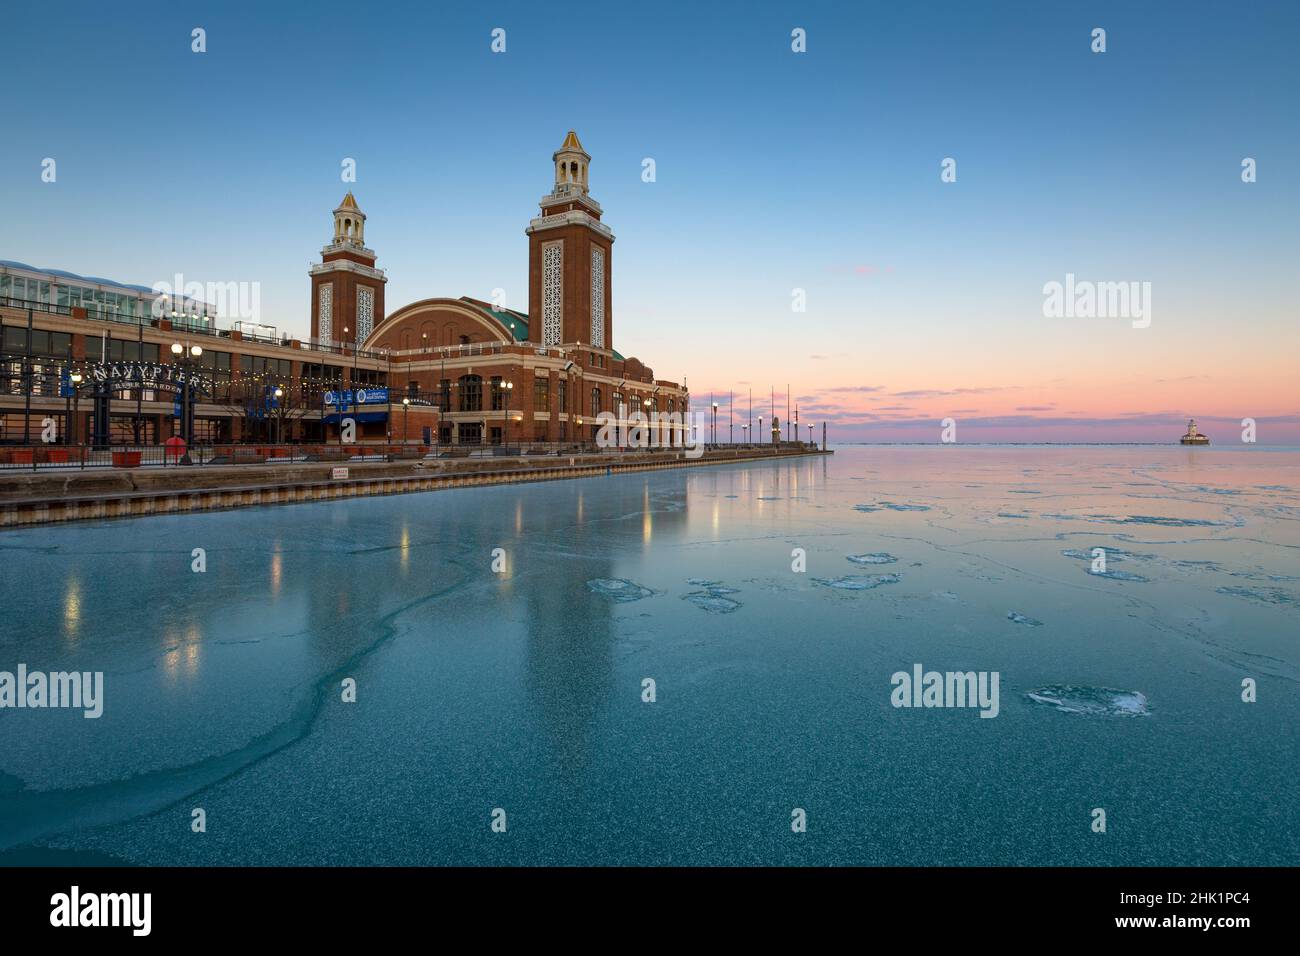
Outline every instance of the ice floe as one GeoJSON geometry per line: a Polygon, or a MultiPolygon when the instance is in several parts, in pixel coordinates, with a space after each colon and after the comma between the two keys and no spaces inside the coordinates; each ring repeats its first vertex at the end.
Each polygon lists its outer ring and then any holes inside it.
{"type": "Polygon", "coordinates": [[[858,565],[878,565],[898,562],[898,558],[888,553],[881,552],[879,553],[869,553],[853,555],[847,555],[845,560],[858,565]]]}
{"type": "Polygon", "coordinates": [[[1244,598],[1262,603],[1279,606],[1300,606],[1300,601],[1291,593],[1279,588],[1251,588],[1235,586],[1221,586],[1215,589],[1217,593],[1244,598]]]}
{"type": "Polygon", "coordinates": [[[1149,582],[1148,578],[1137,574],[1120,570],[1096,570],[1089,568],[1085,571],[1091,576],[1104,578],[1112,580],[1134,582],[1149,582]]]}
{"type": "Polygon", "coordinates": [[[683,596],[683,599],[706,611],[717,613],[730,613],[739,609],[743,605],[738,601],[724,596],[716,591],[699,591],[689,593],[683,596]]]}
{"type": "Polygon", "coordinates": [[[586,581],[586,586],[593,592],[621,603],[636,601],[654,595],[653,591],[631,581],[623,579],[608,579],[599,578],[586,581]]]}
{"type": "Polygon", "coordinates": [[[1048,519],[1067,521],[1079,521],[1102,524],[1135,525],[1151,525],[1163,527],[1241,527],[1244,523],[1244,518],[1233,522],[1224,522],[1205,519],[1190,519],[1140,515],[1117,516],[1096,514],[1088,515],[1054,514],[1041,516],[1048,519]]]}
{"type": "Polygon", "coordinates": [[[867,513],[879,511],[885,509],[901,512],[922,512],[931,510],[930,506],[911,504],[901,504],[888,501],[881,501],[874,504],[858,504],[854,506],[854,510],[867,513]]]}
{"type": "Polygon", "coordinates": [[[1009,611],[1006,616],[1008,620],[1018,624],[1033,627],[1043,626],[1043,622],[1016,611],[1009,611]]]}
{"type": "Polygon", "coordinates": [[[1049,705],[1062,712],[1094,716],[1115,716],[1126,717],[1149,716],[1150,712],[1146,696],[1139,692],[1096,687],[1064,685],[1050,685],[1026,693],[1026,697],[1037,703],[1049,705]]]}
{"type": "Polygon", "coordinates": [[[901,575],[894,573],[871,575],[847,575],[831,579],[812,578],[813,582],[820,586],[842,590],[858,591],[873,589],[882,585],[897,583],[901,580],[901,575]]]}
{"type": "Polygon", "coordinates": [[[704,588],[684,595],[683,599],[704,610],[715,613],[730,613],[742,607],[742,603],[726,596],[739,593],[738,589],[724,586],[718,581],[712,581],[696,578],[686,580],[689,585],[704,588]]]}

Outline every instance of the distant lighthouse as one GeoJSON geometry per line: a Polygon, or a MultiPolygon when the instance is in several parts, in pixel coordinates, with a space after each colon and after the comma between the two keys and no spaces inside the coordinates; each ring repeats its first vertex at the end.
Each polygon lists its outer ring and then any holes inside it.
{"type": "Polygon", "coordinates": [[[1184,445],[1207,445],[1211,442],[1208,437],[1197,432],[1197,427],[1194,419],[1189,419],[1187,433],[1180,438],[1180,443],[1184,445]]]}

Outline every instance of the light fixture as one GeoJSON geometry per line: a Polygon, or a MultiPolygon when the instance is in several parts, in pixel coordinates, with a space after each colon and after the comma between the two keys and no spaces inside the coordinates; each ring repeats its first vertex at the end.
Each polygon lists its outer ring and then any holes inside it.
{"type": "Polygon", "coordinates": [[[173,354],[178,356],[182,354],[185,348],[179,343],[172,343],[171,350],[173,354]]]}
{"type": "Polygon", "coordinates": [[[203,351],[201,347],[197,345],[195,345],[190,348],[191,355],[195,358],[201,357],[203,351]]]}
{"type": "Polygon", "coordinates": [[[79,384],[82,380],[82,376],[80,372],[73,372],[70,376],[70,381],[74,384],[79,384]]]}

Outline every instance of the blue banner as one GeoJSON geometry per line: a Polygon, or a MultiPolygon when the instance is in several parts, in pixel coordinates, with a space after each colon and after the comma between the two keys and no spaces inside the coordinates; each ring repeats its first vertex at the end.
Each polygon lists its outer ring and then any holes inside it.
{"type": "Polygon", "coordinates": [[[388,388],[366,388],[358,390],[329,391],[324,394],[324,405],[329,406],[335,406],[345,408],[355,405],[361,407],[372,404],[388,404],[388,388]]]}

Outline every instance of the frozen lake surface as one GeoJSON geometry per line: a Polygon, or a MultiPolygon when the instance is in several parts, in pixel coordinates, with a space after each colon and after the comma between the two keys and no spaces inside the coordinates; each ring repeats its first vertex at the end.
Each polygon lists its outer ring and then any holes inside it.
{"type": "Polygon", "coordinates": [[[847,447],[830,457],[0,532],[0,671],[104,671],[104,716],[90,721],[74,710],[0,710],[0,859],[74,859],[71,850],[141,864],[1206,864],[1300,865],[1300,452],[1130,447],[933,447],[847,447]],[[992,720],[969,708],[894,708],[890,675],[913,669],[999,673],[1000,711],[992,720]],[[807,811],[807,833],[791,832],[793,809],[807,811]],[[207,833],[191,832],[194,807],[206,811],[207,833]],[[1106,810],[1107,832],[1092,833],[1094,807],[1106,810]],[[206,550],[206,573],[191,571],[193,548],[206,550]],[[489,828],[494,807],[506,811],[506,833],[489,828]],[[1242,702],[1243,679],[1257,682],[1258,702],[1242,702]],[[341,700],[344,678],[356,680],[356,703],[341,700]],[[642,701],[644,679],[655,681],[656,701],[642,701]],[[493,572],[494,549],[504,550],[505,573],[493,572]]]}

